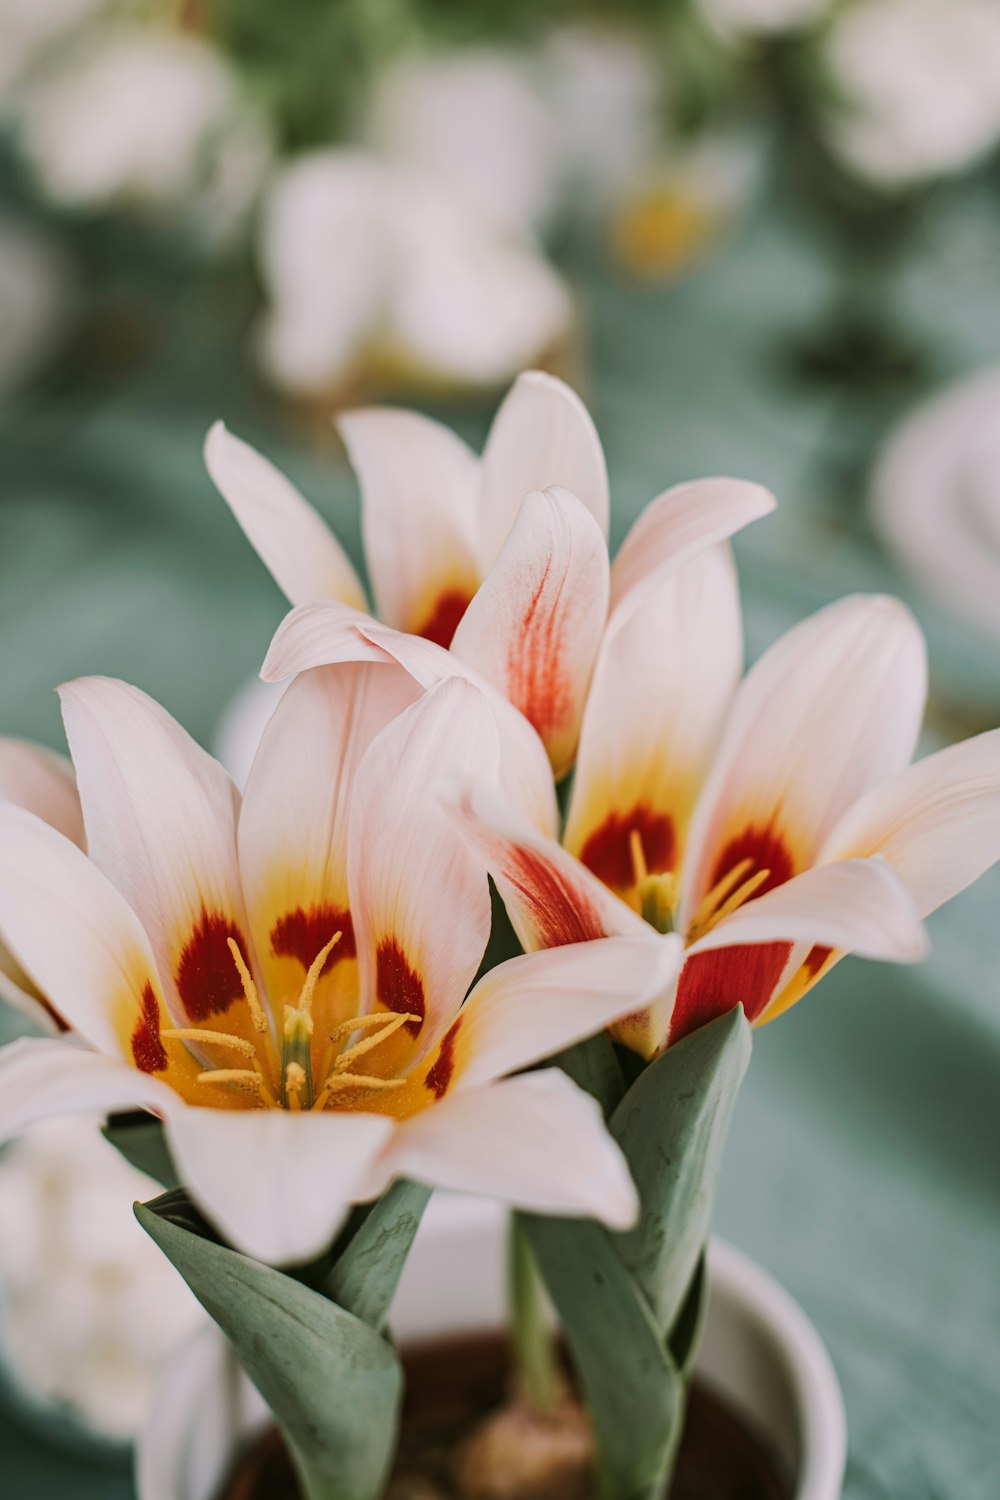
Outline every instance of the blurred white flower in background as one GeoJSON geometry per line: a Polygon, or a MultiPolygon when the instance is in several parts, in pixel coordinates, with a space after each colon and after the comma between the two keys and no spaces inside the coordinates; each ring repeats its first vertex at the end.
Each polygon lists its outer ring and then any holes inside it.
{"type": "Polygon", "coordinates": [[[891,553],[931,596],[961,619],[995,640],[1000,639],[1000,365],[989,366],[959,381],[912,412],[888,440],[874,474],[872,502],[876,524],[891,553]]]}
{"type": "Polygon", "coordinates": [[[65,41],[85,22],[107,9],[108,0],[0,0],[0,107],[6,104],[6,93],[10,86],[23,77],[47,50],[65,41]]]}
{"type": "Polygon", "coordinates": [[[259,332],[258,351],[264,370],[278,385],[294,393],[323,395],[365,367],[446,383],[493,386],[537,359],[567,336],[572,320],[572,301],[564,282],[529,239],[502,233],[436,176],[397,164],[368,151],[333,149],[312,153],[291,163],[277,176],[263,204],[260,255],[269,308],[259,332]]]}
{"type": "Polygon", "coordinates": [[[96,1120],[77,1118],[38,1124],[0,1156],[0,1359],[17,1396],[38,1414],[60,1416],[90,1435],[115,1443],[131,1441],[143,1423],[156,1384],[168,1357],[205,1318],[187,1287],[134,1219],[131,1202],[159,1195],[159,1186],[129,1166],[101,1136],[96,1120]]]}
{"type": "Polygon", "coordinates": [[[71,208],[130,210],[161,219],[174,214],[193,220],[212,238],[224,238],[240,222],[253,199],[270,158],[268,132],[262,120],[242,96],[235,76],[220,53],[195,37],[152,26],[96,26],[62,48],[11,93],[10,108],[22,153],[44,192],[55,202],[71,208]]]}
{"type": "Polygon", "coordinates": [[[69,328],[77,308],[77,284],[72,262],[59,246],[41,230],[12,218],[0,218],[0,397],[17,388],[40,372],[69,328]]]}
{"type": "Polygon", "coordinates": [[[826,44],[827,63],[842,100],[828,127],[831,145],[855,172],[884,187],[900,187],[965,168],[995,145],[1000,137],[1000,4],[995,0],[866,0],[844,9],[826,44]]]}
{"type": "Polygon", "coordinates": [[[698,7],[708,22],[722,34],[735,37],[748,37],[775,34],[805,29],[819,20],[832,9],[834,0],[697,0],[698,7]]]}
{"type": "Polygon", "coordinates": [[[472,48],[451,52],[415,53],[402,58],[385,71],[374,88],[366,137],[371,148],[386,159],[434,179],[487,223],[514,234],[531,235],[550,219],[556,194],[558,165],[552,116],[531,82],[526,58],[500,48],[472,48]]]}

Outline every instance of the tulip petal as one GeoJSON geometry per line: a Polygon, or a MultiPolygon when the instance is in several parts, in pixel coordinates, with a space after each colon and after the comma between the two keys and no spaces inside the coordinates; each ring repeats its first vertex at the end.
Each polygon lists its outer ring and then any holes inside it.
{"type": "Polygon", "coordinates": [[[425,639],[395,631],[353,611],[336,606],[315,606],[291,612],[277,631],[261,672],[266,681],[274,680],[324,664],[354,660],[393,661],[405,669],[423,689],[454,677],[472,684],[482,692],[490,705],[501,740],[501,783],[515,803],[539,830],[554,832],[558,819],[554,783],[546,751],[533,727],[495,687],[453,653],[425,639]]]}
{"type": "Polygon", "coordinates": [[[571,492],[556,487],[527,494],[497,561],[468,608],[455,634],[452,650],[503,693],[535,727],[545,745],[558,778],[572,766],[583,708],[607,613],[609,568],[606,543],[592,516],[571,492]]]}
{"type": "Polygon", "coordinates": [[[1000,730],[993,730],[937,752],[869,791],[850,808],[831,833],[822,853],[825,860],[878,853],[890,863],[907,887],[921,916],[925,916],[966,888],[1000,858],[1000,730]]]}
{"type": "Polygon", "coordinates": [[[360,484],[365,554],[379,618],[391,626],[449,645],[456,625],[479,584],[476,501],[479,479],[479,461],[461,439],[441,424],[413,411],[369,409],[343,413],[336,421],[360,484]]]}
{"type": "Polygon", "coordinates": [[[722,541],[775,508],[775,498],[761,486],[745,481],[723,478],[711,478],[676,485],[649,503],[630,530],[616,556],[611,575],[611,607],[614,612],[627,600],[637,600],[642,587],[653,578],[675,573],[705,548],[722,541]]]}
{"type": "Polygon", "coordinates": [[[439,794],[469,841],[478,850],[501,895],[518,939],[526,951],[565,946],[610,936],[648,933],[649,928],[639,915],[618,898],[555,841],[540,834],[524,821],[501,793],[479,782],[442,782],[439,794]]]}
{"type": "Polygon", "coordinates": [[[557,1215],[595,1217],[618,1229],[634,1223],[639,1203],[622,1154],[606,1131],[598,1103],[558,1070],[552,1069],[498,1081],[481,1088],[454,1091],[440,1103],[400,1123],[389,1157],[394,1172],[434,1186],[488,1195],[528,1210],[557,1215]]]}
{"type": "Polygon", "coordinates": [[[66,758],[42,746],[27,741],[0,736],[0,801],[10,801],[35,814],[76,844],[82,846],[84,841],[82,812],[72,765],[66,758]]]}
{"type": "Polygon", "coordinates": [[[498,556],[527,493],[559,485],[574,494],[593,515],[605,538],[608,532],[609,498],[607,471],[599,437],[583,402],[567,385],[550,375],[530,370],[519,377],[498,410],[483,453],[480,495],[483,571],[487,571],[498,556]]]}
{"type": "Polygon", "coordinates": [[[145,1108],[164,1114],[181,1106],[175,1092],[157,1080],[142,1073],[118,1059],[95,1052],[71,1039],[23,1038],[4,1046],[0,1054],[0,1143],[9,1141],[40,1120],[79,1113],[103,1115],[122,1110],[145,1108]]]}
{"type": "Polygon", "coordinates": [[[252,1038],[255,1032],[228,942],[235,939],[247,961],[252,963],[236,858],[237,791],[227,774],[160,706],[137,689],[107,678],[88,678],[68,684],[60,690],[67,733],[78,777],[91,858],[126,898],[149,935],[171,1011],[184,1026],[204,1024],[252,1038]]]}
{"type": "Polygon", "coordinates": [[[341,937],[325,965],[313,1000],[315,1076],[324,1077],[330,1027],[357,1013],[358,984],[355,935],[348,892],[347,849],[358,765],[376,735],[418,696],[419,688],[407,674],[388,661],[319,668],[299,675],[291,683],[266,728],[250,774],[239,821],[238,838],[240,871],[253,943],[268,995],[292,1000],[300,992],[310,965],[338,931],[341,937]]]}
{"type": "Polygon", "coordinates": [[[530,1066],[607,1027],[627,1013],[644,1009],[673,988],[682,960],[682,946],[677,936],[662,937],[649,927],[643,935],[609,938],[522,955],[497,966],[478,982],[462,1009],[455,1056],[455,1087],[466,1089],[530,1066]]]}
{"type": "Polygon", "coordinates": [[[911,615],[898,601],[878,596],[853,596],[834,603],[793,628],[760,658],[738,689],[715,761],[692,820],[680,921],[689,938],[699,935],[689,927],[707,897],[739,865],[747,877],[767,871],[758,896],[816,862],[823,841],[842,813],[867,789],[907,765],[917,738],[926,692],[926,659],[922,635],[911,615]]]}
{"type": "Polygon", "coordinates": [[[318,1255],[329,1246],[352,1204],[376,1197],[388,1181],[380,1159],[396,1128],[392,1119],[375,1114],[326,1112],[296,1113],[277,1109],[235,1113],[215,1109],[183,1108],[172,1113],[167,1122],[168,1143],[180,1178],[202,1211],[235,1250],[272,1264],[302,1262],[318,1255]]]}
{"type": "Polygon", "coordinates": [[[670,1025],[671,1043],[740,1003],[751,1022],[761,1019],[790,977],[794,945],[806,944],[806,952],[852,951],[869,958],[899,962],[916,962],[926,954],[926,937],[907,888],[885,860],[875,858],[844,860],[816,866],[734,911],[688,949],[670,1025]]]}
{"type": "Polygon", "coordinates": [[[123,898],[79,848],[34,815],[7,803],[0,810],[0,932],[20,963],[63,1020],[103,1052],[125,1060],[144,1073],[160,1076],[185,1093],[194,1088],[198,1065],[179,1041],[161,1038],[160,1031],[168,1022],[150,943],[139,922],[123,898]]]}
{"type": "Polygon", "coordinates": [[[619,895],[626,896],[636,885],[634,835],[640,838],[645,867],[651,874],[680,871],[688,824],[742,668],[742,629],[737,579],[727,546],[711,548],[646,592],[638,607],[614,615],[601,648],[585,710],[564,845],[619,895]]]}
{"type": "Polygon", "coordinates": [[[349,888],[359,961],[363,1009],[406,1013],[413,1019],[374,1055],[380,1068],[398,1067],[400,1057],[423,1055],[444,1032],[462,1003],[481,961],[490,932],[491,904],[485,868],[456,832],[428,788],[443,773],[496,775],[500,742],[487,700],[471,685],[453,678],[431,689],[378,734],[358,767],[348,846],[349,888]]]}
{"type": "Polygon", "coordinates": [[[293,606],[330,598],[362,609],[366,607],[365,592],[344,550],[319,515],[289,480],[268,460],[217,421],[210,430],[205,445],[205,462],[214,484],[229,505],[246,536],[293,606]]]}

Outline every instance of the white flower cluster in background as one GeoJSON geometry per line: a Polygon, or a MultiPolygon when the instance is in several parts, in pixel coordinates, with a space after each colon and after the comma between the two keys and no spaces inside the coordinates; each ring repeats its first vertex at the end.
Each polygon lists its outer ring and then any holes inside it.
{"type": "Polygon", "coordinates": [[[832,80],[843,100],[828,124],[832,147],[857,174],[890,189],[966,169],[1000,141],[1000,7],[995,0],[863,0],[845,9],[828,37],[826,57],[832,80]]]}
{"type": "Polygon", "coordinates": [[[140,1429],[166,1359],[204,1318],[187,1287],[133,1218],[131,1202],[156,1196],[162,1189],[129,1166],[101,1136],[96,1121],[77,1118],[38,1124],[0,1156],[0,1356],[9,1382],[32,1407],[64,1417],[93,1435],[116,1442],[130,1441],[140,1429]]]}
{"type": "Polygon", "coordinates": [[[146,217],[192,221],[209,240],[226,239],[244,220],[270,160],[269,132],[262,118],[242,95],[237,78],[222,55],[207,42],[160,26],[98,20],[90,28],[74,22],[69,35],[48,36],[7,89],[4,110],[25,161],[46,197],[71,209],[130,211],[146,217]]]}
{"type": "Polygon", "coordinates": [[[43,366],[71,322],[77,305],[74,268],[57,243],[41,230],[12,218],[0,218],[0,397],[31,379],[43,366]]]}
{"type": "Polygon", "coordinates": [[[698,0],[698,6],[707,21],[723,35],[735,37],[754,37],[796,31],[808,27],[822,18],[832,8],[832,0],[698,0]]]}

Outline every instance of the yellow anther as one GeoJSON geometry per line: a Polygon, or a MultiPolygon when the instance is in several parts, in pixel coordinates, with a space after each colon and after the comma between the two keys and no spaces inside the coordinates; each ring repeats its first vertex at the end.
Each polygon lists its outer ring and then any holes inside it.
{"type": "Polygon", "coordinates": [[[750,899],[769,877],[771,873],[770,869],[765,868],[756,872],[752,877],[731,894],[727,901],[719,908],[712,922],[713,926],[737,909],[750,899]]]}
{"type": "Polygon", "coordinates": [[[188,1028],[162,1029],[160,1033],[162,1038],[197,1042],[208,1046],[231,1049],[251,1059],[256,1058],[256,1047],[249,1040],[226,1033],[192,1027],[188,1028]]]}
{"type": "Polygon", "coordinates": [[[377,1027],[383,1027],[395,1020],[397,1016],[392,1012],[377,1012],[365,1015],[361,1015],[338,1024],[328,1035],[330,1041],[334,1043],[345,1040],[358,1030],[367,1030],[377,1027]]]}
{"type": "Polygon", "coordinates": [[[256,986],[236,941],[231,936],[227,942],[240,978],[244,994],[254,1027],[259,1033],[267,1033],[268,1029],[267,1017],[257,991],[256,986]]]}
{"type": "Polygon", "coordinates": [[[713,917],[717,908],[744,879],[753,867],[753,859],[748,857],[738,862],[705,894],[693,915],[689,924],[689,932],[699,931],[703,925],[713,917]]]}
{"type": "Polygon", "coordinates": [[[335,1092],[342,1092],[347,1089],[360,1088],[367,1091],[380,1092],[393,1090],[406,1086],[406,1079],[385,1079],[369,1075],[345,1073],[334,1073],[327,1080],[324,1091],[335,1092]]]}
{"type": "Polygon", "coordinates": [[[636,828],[632,828],[629,835],[629,847],[632,866],[634,883],[638,886],[649,876],[640,831],[636,828]]]}
{"type": "Polygon", "coordinates": [[[380,1044],[406,1024],[410,1018],[406,1015],[393,1015],[389,1013],[385,1018],[387,1023],[379,1031],[364,1038],[342,1053],[337,1059],[334,1066],[337,1074],[344,1072],[360,1057],[380,1044]]]}
{"type": "Polygon", "coordinates": [[[338,930],[315,958],[308,971],[298,1002],[298,1009],[308,1014],[310,1013],[315,991],[324,966],[332,950],[341,939],[342,933],[338,930]]]}
{"type": "Polygon", "coordinates": [[[217,1069],[202,1072],[198,1074],[197,1081],[204,1084],[225,1084],[248,1088],[256,1093],[263,1090],[263,1080],[260,1074],[254,1070],[236,1069],[217,1069]]]}

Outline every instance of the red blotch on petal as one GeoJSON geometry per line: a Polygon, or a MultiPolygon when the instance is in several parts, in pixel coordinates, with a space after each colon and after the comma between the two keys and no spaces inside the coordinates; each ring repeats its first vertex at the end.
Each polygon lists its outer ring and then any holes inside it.
{"type": "Polygon", "coordinates": [[[271,931],[271,948],[275,957],[290,957],[296,959],[306,971],[337,931],[341,934],[340,939],[328,957],[323,967],[322,974],[328,974],[340,960],[356,957],[356,943],[352,920],[349,912],[325,903],[312,907],[307,911],[300,907],[282,916],[271,931]]]}
{"type": "Polygon", "coordinates": [[[518,848],[512,852],[504,874],[522,898],[527,908],[527,914],[540,947],[548,948],[597,939],[608,935],[599,913],[584,893],[572,885],[559,870],[548,861],[528,848],[518,848]]]}
{"type": "Polygon", "coordinates": [[[426,1086],[439,1101],[448,1090],[455,1069],[455,1048],[462,1021],[460,1016],[453,1024],[441,1041],[438,1056],[426,1076],[425,1081],[426,1086]]]}
{"type": "Polygon", "coordinates": [[[770,943],[737,945],[694,955],[686,961],[681,974],[670,1026],[669,1039],[671,1045],[742,1003],[748,1021],[754,1021],[768,1004],[781,977],[791,952],[791,943],[770,943]]]}
{"type": "Polygon", "coordinates": [[[160,1020],[158,1003],[151,985],[147,982],[142,992],[140,1013],[131,1037],[131,1048],[135,1065],[140,1071],[150,1074],[164,1071],[168,1065],[168,1057],[160,1035],[160,1020]]]}
{"type": "Polygon", "coordinates": [[[425,621],[414,633],[443,647],[449,647],[459,624],[469,605],[471,596],[468,592],[460,589],[448,589],[439,596],[432,612],[425,621]]]}
{"type": "Polygon", "coordinates": [[[655,813],[648,807],[640,805],[625,815],[614,812],[587,838],[580,855],[581,861],[608,886],[618,891],[627,890],[635,884],[635,872],[631,844],[632,832],[639,834],[647,870],[652,874],[665,873],[673,868],[676,850],[673,822],[669,816],[655,813]]]}
{"type": "Polygon", "coordinates": [[[827,946],[816,945],[811,948],[804,961],[803,966],[810,979],[814,979],[821,971],[834,950],[827,946]]]}
{"type": "Polygon", "coordinates": [[[387,1010],[399,1014],[405,1014],[413,1018],[404,1029],[418,1033],[425,1017],[425,998],[422,980],[410,965],[400,944],[394,938],[384,940],[379,944],[376,955],[376,986],[378,1002],[387,1010]]]}
{"type": "Polygon", "coordinates": [[[248,952],[247,944],[236,924],[221,913],[208,911],[203,907],[199,919],[182,951],[175,978],[180,998],[187,1016],[193,1021],[200,1022],[227,1011],[232,1004],[243,997],[242,983],[227,941],[231,938],[236,941],[246,959],[248,952]]]}
{"type": "Polygon", "coordinates": [[[784,840],[771,826],[760,827],[750,825],[727,842],[720,852],[707,882],[708,889],[713,889],[735,866],[749,859],[752,863],[741,880],[741,884],[758,872],[766,869],[770,873],[753,894],[759,897],[788,881],[795,874],[795,862],[784,840]]]}

